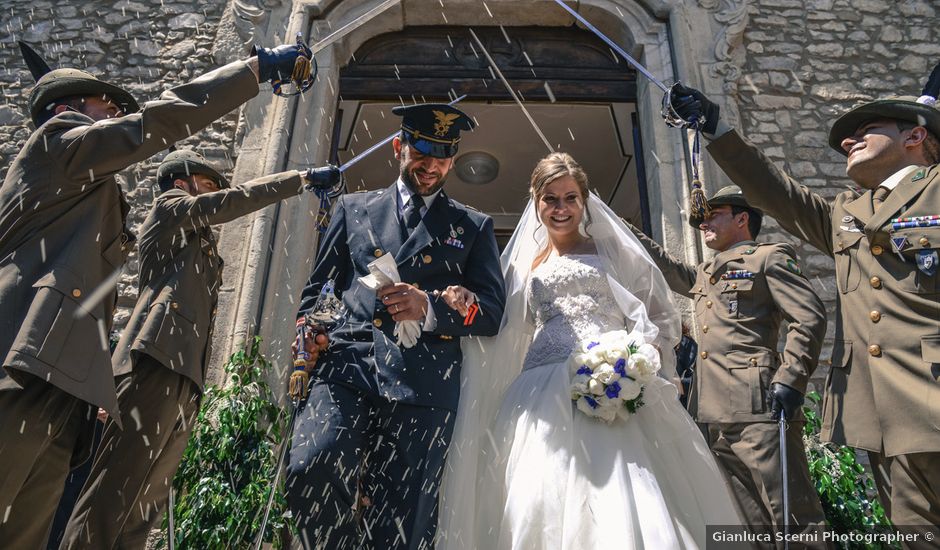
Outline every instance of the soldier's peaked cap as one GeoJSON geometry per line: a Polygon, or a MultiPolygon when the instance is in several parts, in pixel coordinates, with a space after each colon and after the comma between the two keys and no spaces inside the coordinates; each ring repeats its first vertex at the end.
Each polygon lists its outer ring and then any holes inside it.
{"type": "MultiPolygon", "coordinates": [[[[746,200],[742,191],[738,186],[730,185],[720,189],[711,197],[706,201],[710,207],[725,206],[735,206],[745,208],[749,210],[753,216],[762,217],[762,212],[758,209],[750,205],[746,200]]],[[[689,222],[692,227],[698,229],[704,218],[690,215],[689,222]]]]}
{"type": "Polygon", "coordinates": [[[49,72],[41,77],[30,92],[28,100],[30,115],[34,123],[39,127],[42,112],[54,102],[65,97],[76,96],[105,96],[123,109],[126,114],[136,112],[140,109],[138,104],[131,94],[122,88],[101,80],[86,72],[77,69],[61,68],[49,72]]]}
{"type": "Polygon", "coordinates": [[[445,104],[419,104],[415,105],[398,106],[392,109],[392,113],[402,117],[402,139],[422,154],[438,158],[449,158],[456,155],[461,137],[459,132],[472,130],[476,125],[470,117],[455,107],[445,104]]]}
{"type": "Polygon", "coordinates": [[[920,96],[898,96],[879,99],[862,104],[851,109],[838,118],[833,125],[829,134],[829,145],[845,157],[847,153],[841,146],[841,141],[854,134],[863,123],[879,119],[891,119],[910,122],[924,127],[936,137],[940,138],[940,104],[937,99],[940,94],[940,63],[933,70],[920,96]]]}
{"type": "MultiPolygon", "coordinates": [[[[228,180],[220,173],[202,156],[192,150],[177,150],[168,154],[158,168],[157,173],[157,180],[161,183],[171,178],[183,178],[191,175],[198,174],[209,177],[215,181],[220,189],[230,188],[228,180]]],[[[172,185],[172,181],[168,181],[169,185],[172,185]]]]}

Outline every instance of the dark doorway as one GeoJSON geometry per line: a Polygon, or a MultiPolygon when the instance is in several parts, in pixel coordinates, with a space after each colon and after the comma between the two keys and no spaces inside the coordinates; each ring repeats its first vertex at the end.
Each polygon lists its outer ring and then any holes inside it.
{"type": "MultiPolygon", "coordinates": [[[[463,138],[457,158],[458,167],[488,162],[492,179],[483,183],[467,176],[467,170],[452,174],[445,187],[450,196],[493,216],[501,245],[511,233],[527,200],[528,180],[535,163],[549,152],[475,45],[466,27],[417,27],[376,37],[364,44],[340,73],[340,98],[332,157],[341,164],[396,130],[399,119],[388,112],[392,106],[403,103],[448,101],[460,95],[468,95],[459,106],[477,119],[479,129],[463,138]]],[[[593,189],[621,215],[648,230],[649,211],[645,187],[637,180],[636,73],[595,36],[576,28],[520,27],[479,27],[474,29],[555,149],[571,153],[586,169],[593,189]]],[[[368,157],[347,172],[350,191],[388,187],[398,175],[390,147],[368,157]]]]}

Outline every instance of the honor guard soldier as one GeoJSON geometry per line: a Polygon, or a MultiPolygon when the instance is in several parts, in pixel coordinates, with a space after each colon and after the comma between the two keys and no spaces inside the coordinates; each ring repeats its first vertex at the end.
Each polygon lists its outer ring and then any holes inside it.
{"type": "Polygon", "coordinates": [[[295,45],[266,50],[265,60],[237,61],[162,93],[160,99],[140,106],[128,92],[78,69],[65,68],[51,70],[39,59],[38,81],[29,96],[29,111],[36,128],[12,163],[0,190],[0,411],[0,541],[9,548],[39,548],[46,537],[72,462],[87,459],[98,407],[106,409],[114,419],[119,419],[108,341],[117,295],[115,282],[135,237],[124,226],[129,207],[114,175],[207,126],[257,94],[259,75],[286,72],[280,65],[293,65],[297,54],[295,45]]]}
{"type": "Polygon", "coordinates": [[[232,187],[226,179],[194,151],[172,151],[158,167],[157,179],[161,192],[140,229],[139,251],[140,265],[138,302],[113,355],[119,409],[122,415],[123,431],[115,420],[109,418],[91,472],[69,522],[62,548],[143,548],[152,525],[166,508],[170,484],[180,462],[199,409],[223,267],[211,225],[222,224],[303,192],[304,188],[329,188],[339,183],[341,176],[336,167],[284,172],[232,187]]]}
{"type": "Polygon", "coordinates": [[[697,367],[688,410],[698,422],[707,425],[707,440],[723,472],[745,522],[757,533],[772,527],[783,533],[783,488],[781,480],[781,451],[777,421],[781,409],[790,423],[786,444],[789,471],[790,533],[812,532],[824,524],[824,514],[810,476],[802,438],[803,416],[801,406],[809,378],[815,369],[826,329],[825,311],[822,302],[803,275],[790,245],[755,242],[762,223],[762,213],[746,202],[739,188],[731,186],[721,189],[707,201],[711,211],[703,218],[692,217],[688,223],[702,231],[706,246],[716,251],[714,258],[695,267],[674,258],[638,229],[632,228],[663,273],[672,290],[694,300],[695,318],[700,331],[697,367]],[[785,323],[787,334],[782,354],[777,352],[780,324],[785,323]]]}
{"type": "Polygon", "coordinates": [[[453,431],[460,388],[461,335],[493,336],[498,331],[506,297],[492,219],[449,198],[442,188],[457,152],[461,132],[476,125],[464,112],[442,103],[395,107],[392,112],[402,117],[401,135],[391,142],[400,169],[395,182],[382,190],[344,195],[338,201],[317,256],[315,268],[303,292],[299,317],[311,310],[326,281],[332,280],[348,315],[330,335],[330,348],[322,354],[311,377],[309,396],[301,403],[292,437],[286,483],[288,504],[298,522],[305,548],[432,548],[437,524],[438,495],[446,453],[453,431]],[[360,278],[369,275],[369,264],[388,253],[403,282],[371,290],[360,278]],[[416,342],[396,342],[396,325],[411,321],[417,330],[416,342]],[[371,501],[358,520],[352,503],[364,502],[363,495],[371,501]],[[442,290],[442,299],[430,297],[442,290]],[[356,492],[360,482],[365,494],[356,492]]]}
{"type": "Polygon", "coordinates": [[[823,439],[868,451],[879,493],[891,521],[897,526],[940,526],[940,314],[940,286],[936,272],[940,237],[940,115],[936,98],[940,89],[940,69],[938,65],[921,97],[893,97],[868,102],[847,111],[833,123],[827,144],[846,158],[847,175],[863,190],[843,192],[830,201],[799,184],[749,142],[718,119],[718,107],[697,90],[686,89],[676,97],[676,108],[689,116],[704,110],[711,111],[713,123],[706,132],[714,137],[707,150],[730,178],[742,188],[749,201],[777,219],[782,227],[835,259],[837,291],[837,328],[823,409],[823,439]]]}

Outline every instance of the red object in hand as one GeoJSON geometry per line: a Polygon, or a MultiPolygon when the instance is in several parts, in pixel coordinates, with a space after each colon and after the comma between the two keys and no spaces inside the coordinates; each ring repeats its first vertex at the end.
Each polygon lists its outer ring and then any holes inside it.
{"type": "Polygon", "coordinates": [[[464,319],[464,326],[470,326],[474,321],[477,314],[480,309],[478,303],[475,302],[469,306],[467,314],[464,319]]]}

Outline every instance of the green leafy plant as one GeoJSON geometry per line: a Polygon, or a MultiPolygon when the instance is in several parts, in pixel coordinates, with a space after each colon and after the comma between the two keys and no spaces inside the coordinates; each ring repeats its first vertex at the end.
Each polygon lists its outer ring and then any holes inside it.
{"type": "MultiPolygon", "coordinates": [[[[821,421],[816,409],[821,399],[817,392],[809,392],[806,397],[813,405],[803,407],[806,420],[803,437],[811,476],[815,483],[829,527],[836,533],[868,532],[891,525],[881,504],[878,500],[873,482],[862,464],[858,463],[854,450],[848,447],[822,442],[820,438],[821,421]]],[[[859,542],[851,542],[840,546],[848,550],[877,549],[884,548],[883,543],[866,544],[859,542]]]]}
{"type": "MultiPolygon", "coordinates": [[[[230,382],[224,387],[210,387],[204,395],[198,419],[174,481],[177,497],[175,507],[175,548],[183,549],[250,548],[257,536],[276,468],[277,455],[283,436],[287,413],[278,406],[262,375],[271,365],[259,352],[261,339],[256,337],[246,349],[231,356],[224,367],[230,382]]],[[[285,546],[284,535],[290,521],[282,486],[278,486],[264,539],[278,548],[285,546]]],[[[165,518],[163,531],[165,537],[167,522],[165,518]]],[[[167,545],[164,537],[160,547],[167,545]]]]}

